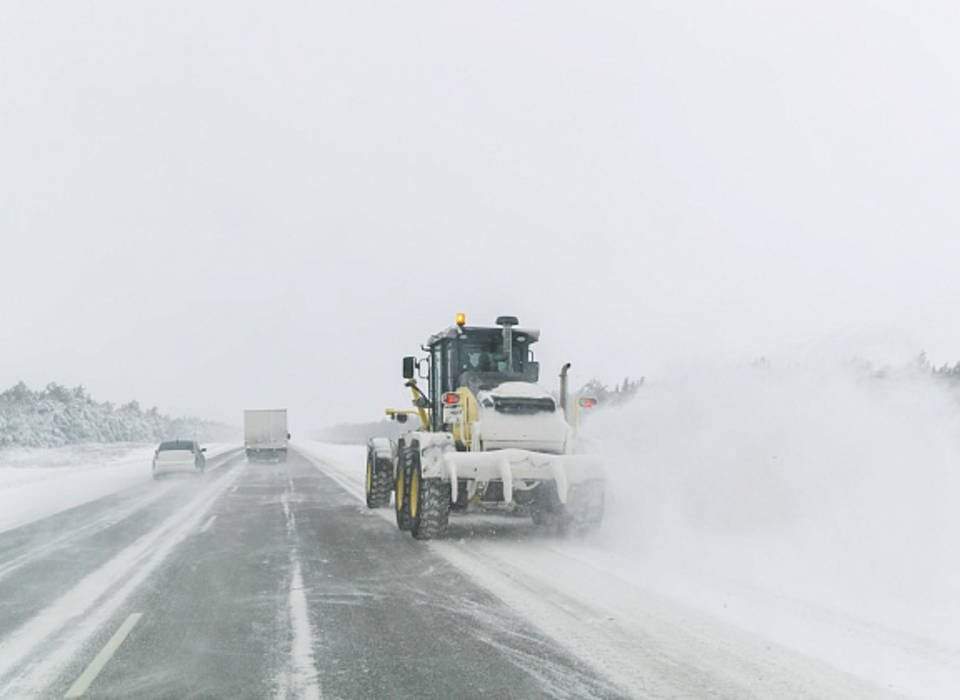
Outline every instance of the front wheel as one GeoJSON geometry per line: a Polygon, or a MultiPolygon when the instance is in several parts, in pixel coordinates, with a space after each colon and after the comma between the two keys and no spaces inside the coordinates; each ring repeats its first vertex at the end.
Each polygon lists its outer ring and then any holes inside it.
{"type": "Polygon", "coordinates": [[[421,479],[419,470],[415,470],[412,475],[410,492],[411,508],[413,510],[414,496],[416,492],[417,504],[413,519],[412,536],[419,540],[439,539],[445,536],[449,518],[451,490],[449,482],[434,478],[426,479],[421,479]]]}
{"type": "Polygon", "coordinates": [[[389,460],[378,458],[374,450],[368,448],[365,485],[366,505],[371,509],[384,507],[389,505],[392,482],[392,466],[389,460]]]}

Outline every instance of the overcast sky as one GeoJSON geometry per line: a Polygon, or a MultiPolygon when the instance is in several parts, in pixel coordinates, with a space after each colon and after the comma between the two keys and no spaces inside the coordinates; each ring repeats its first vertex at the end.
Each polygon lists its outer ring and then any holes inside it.
{"type": "Polygon", "coordinates": [[[368,420],[401,398],[400,359],[463,311],[474,324],[508,313],[543,331],[538,351],[550,387],[562,361],[573,361],[577,380],[654,374],[667,364],[716,355],[747,358],[820,337],[892,337],[941,361],[960,361],[960,42],[959,10],[954,2],[446,2],[5,2],[0,12],[0,384],[84,383],[96,397],[237,422],[244,406],[288,406],[295,431],[341,420],[368,420]]]}

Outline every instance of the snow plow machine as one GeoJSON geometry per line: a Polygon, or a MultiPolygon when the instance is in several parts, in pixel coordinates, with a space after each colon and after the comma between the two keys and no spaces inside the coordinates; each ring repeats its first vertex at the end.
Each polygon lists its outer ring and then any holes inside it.
{"type": "Polygon", "coordinates": [[[392,492],[398,527],[419,539],[443,538],[451,512],[480,511],[532,516],[534,523],[555,532],[589,529],[599,524],[603,515],[605,476],[602,462],[598,456],[579,453],[574,432],[556,398],[538,385],[539,367],[530,348],[539,338],[539,330],[519,328],[516,317],[500,316],[495,327],[467,327],[463,314],[457,314],[456,325],[430,337],[422,349],[427,355],[421,359],[412,356],[403,358],[403,377],[413,396],[413,410],[388,409],[386,413],[399,422],[415,419],[420,424],[394,441],[374,437],[367,445],[366,497],[368,508],[389,507],[392,492]],[[426,382],[426,392],[417,384],[418,377],[426,382]]]}

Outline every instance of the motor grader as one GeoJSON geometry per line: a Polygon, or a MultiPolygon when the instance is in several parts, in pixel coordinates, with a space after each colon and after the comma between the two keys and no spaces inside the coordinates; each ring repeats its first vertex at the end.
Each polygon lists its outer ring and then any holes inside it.
{"type": "Polygon", "coordinates": [[[579,453],[575,434],[556,399],[538,384],[539,366],[530,347],[539,340],[539,330],[520,328],[516,317],[500,316],[495,327],[466,326],[464,315],[458,314],[455,325],[430,337],[422,348],[426,356],[403,358],[403,377],[413,396],[413,410],[387,409],[388,415],[401,422],[416,418],[419,424],[394,442],[376,437],[367,445],[366,492],[368,508],[387,507],[392,493],[398,527],[419,539],[443,538],[451,512],[482,511],[531,516],[536,524],[559,531],[587,529],[600,523],[603,512],[605,478],[602,462],[598,456],[579,453]]]}

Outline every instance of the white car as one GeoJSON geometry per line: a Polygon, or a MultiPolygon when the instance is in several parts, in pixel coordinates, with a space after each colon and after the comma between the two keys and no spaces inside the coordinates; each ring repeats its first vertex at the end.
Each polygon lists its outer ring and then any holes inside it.
{"type": "Polygon", "coordinates": [[[195,441],[188,440],[162,441],[155,452],[152,465],[153,478],[157,479],[161,476],[168,473],[186,472],[203,473],[205,466],[205,454],[206,448],[200,448],[195,441]]]}

